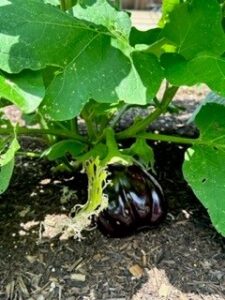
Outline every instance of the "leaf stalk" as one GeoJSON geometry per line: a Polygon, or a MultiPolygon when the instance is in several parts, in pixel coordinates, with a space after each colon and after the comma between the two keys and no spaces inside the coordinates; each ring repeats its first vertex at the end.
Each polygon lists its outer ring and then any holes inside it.
{"type": "Polygon", "coordinates": [[[204,142],[199,138],[189,138],[177,136],[161,134],[149,133],[139,133],[134,137],[143,138],[147,140],[150,140],[164,142],[170,142],[178,144],[185,144],[189,145],[198,144],[204,144],[204,142]]]}
{"type": "Polygon", "coordinates": [[[149,140],[157,141],[162,142],[169,142],[178,144],[195,145],[199,145],[215,147],[219,149],[223,148],[224,150],[225,146],[220,143],[216,143],[216,141],[212,141],[206,140],[201,139],[201,137],[195,138],[182,137],[178,136],[169,135],[161,134],[149,133],[143,132],[145,133],[140,133],[135,136],[137,139],[137,137],[142,138],[149,140]]]}
{"type": "MultiPolygon", "coordinates": [[[[47,129],[29,128],[25,128],[21,127],[23,128],[17,128],[16,130],[16,134],[19,135],[35,135],[33,136],[40,135],[49,135],[58,136],[64,138],[71,138],[79,141],[84,143],[88,143],[88,142],[86,138],[73,132],[68,131],[59,129],[47,129]]],[[[10,128],[0,128],[0,135],[9,135],[12,133],[12,129],[10,128]]]]}
{"type": "Polygon", "coordinates": [[[179,87],[172,86],[167,88],[166,89],[163,96],[162,100],[157,108],[149,115],[145,118],[141,120],[136,122],[128,128],[116,134],[116,138],[119,139],[123,139],[135,136],[138,132],[140,132],[144,130],[162,114],[166,112],[169,105],[177,91],[179,87]]]}

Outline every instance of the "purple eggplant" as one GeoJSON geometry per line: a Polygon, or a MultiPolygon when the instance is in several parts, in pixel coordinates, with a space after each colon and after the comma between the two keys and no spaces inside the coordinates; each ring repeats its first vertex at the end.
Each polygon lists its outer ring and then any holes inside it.
{"type": "Polygon", "coordinates": [[[120,166],[113,166],[110,170],[112,183],[107,188],[105,192],[108,194],[109,202],[109,206],[99,216],[97,220],[97,224],[100,231],[105,235],[111,237],[125,237],[143,229],[154,227],[164,220],[167,210],[167,205],[163,195],[162,189],[156,179],[151,174],[137,166],[133,165],[128,167],[120,166]]]}

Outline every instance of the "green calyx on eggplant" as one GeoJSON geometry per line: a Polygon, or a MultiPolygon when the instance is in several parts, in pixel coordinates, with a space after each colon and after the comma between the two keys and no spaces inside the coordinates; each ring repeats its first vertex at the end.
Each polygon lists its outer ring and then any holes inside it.
{"type": "Polygon", "coordinates": [[[108,196],[109,204],[108,208],[101,212],[97,220],[97,224],[100,231],[105,235],[111,237],[125,237],[143,229],[154,227],[160,223],[165,219],[167,211],[167,204],[165,200],[161,186],[151,174],[135,165],[127,167],[115,165],[110,168],[110,174],[111,184],[107,187],[105,192],[108,196]]]}

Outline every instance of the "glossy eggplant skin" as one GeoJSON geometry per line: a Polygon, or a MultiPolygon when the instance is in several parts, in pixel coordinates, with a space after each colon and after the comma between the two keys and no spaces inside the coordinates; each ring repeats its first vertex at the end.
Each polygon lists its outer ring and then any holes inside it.
{"type": "Polygon", "coordinates": [[[111,183],[105,191],[109,199],[109,207],[100,214],[97,220],[97,224],[100,231],[105,235],[109,237],[125,237],[130,235],[145,228],[150,228],[156,226],[165,218],[167,211],[167,205],[161,187],[155,178],[146,171],[143,170],[139,167],[134,165],[129,167],[119,166],[114,166],[110,169],[111,177],[111,183]]]}

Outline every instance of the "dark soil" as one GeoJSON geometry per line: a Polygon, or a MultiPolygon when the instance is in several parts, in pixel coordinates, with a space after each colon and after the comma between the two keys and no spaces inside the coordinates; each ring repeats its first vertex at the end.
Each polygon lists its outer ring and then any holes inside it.
{"type": "MultiPolygon", "coordinates": [[[[85,182],[79,174],[71,175],[52,174],[51,170],[52,164],[35,159],[25,160],[18,157],[15,173],[9,190],[0,197],[0,299],[35,299],[39,300],[58,299],[91,299],[103,300],[148,299],[156,300],[165,299],[193,300],[204,299],[225,299],[225,241],[212,227],[206,211],[195,197],[183,178],[181,168],[185,149],[178,145],[160,143],[153,145],[156,156],[156,170],[169,204],[169,211],[166,221],[157,228],[136,234],[128,238],[120,239],[108,239],[95,230],[86,233],[82,241],[73,240],[61,241],[57,238],[39,240],[40,224],[47,214],[56,214],[68,213],[78,199],[84,199],[86,193],[84,189],[85,182]],[[77,193],[72,195],[66,203],[62,203],[62,193],[65,186],[77,193]]],[[[168,130],[177,133],[178,127],[180,132],[186,135],[196,134],[192,127],[179,125],[168,130]]]]}

